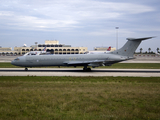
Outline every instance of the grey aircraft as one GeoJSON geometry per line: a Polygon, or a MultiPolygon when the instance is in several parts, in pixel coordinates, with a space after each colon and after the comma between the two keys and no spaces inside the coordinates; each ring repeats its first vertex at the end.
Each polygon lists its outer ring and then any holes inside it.
{"type": "Polygon", "coordinates": [[[16,66],[26,67],[25,68],[26,72],[28,69],[27,67],[31,67],[48,66],[75,66],[73,67],[80,66],[84,66],[83,71],[91,71],[91,67],[96,68],[94,67],[105,66],[110,66],[115,63],[132,59],[134,59],[133,55],[140,43],[144,40],[154,38],[152,37],[148,37],[144,38],[127,38],[128,41],[126,43],[123,47],[119,49],[112,52],[105,53],[99,54],[72,54],[58,55],[52,54],[48,55],[31,55],[21,56],[13,60],[11,63],[12,64],[16,66]],[[90,66],[89,68],[87,67],[90,66]]]}

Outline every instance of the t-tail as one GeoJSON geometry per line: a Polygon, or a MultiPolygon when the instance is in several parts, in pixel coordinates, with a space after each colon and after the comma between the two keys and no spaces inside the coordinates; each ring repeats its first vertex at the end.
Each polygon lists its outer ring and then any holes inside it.
{"type": "Polygon", "coordinates": [[[127,56],[129,58],[133,58],[134,53],[142,41],[145,40],[150,39],[155,37],[147,37],[145,38],[127,38],[128,41],[126,43],[123,47],[115,51],[111,52],[112,54],[116,54],[124,56],[127,56]]]}

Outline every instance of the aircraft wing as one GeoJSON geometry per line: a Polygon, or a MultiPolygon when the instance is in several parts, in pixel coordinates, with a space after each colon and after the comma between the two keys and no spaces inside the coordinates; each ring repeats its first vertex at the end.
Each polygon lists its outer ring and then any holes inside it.
{"type": "Polygon", "coordinates": [[[79,66],[81,65],[84,66],[82,65],[96,66],[102,66],[102,64],[106,61],[104,60],[93,60],[91,61],[74,61],[64,62],[64,64],[69,65],[75,65],[79,66]]]}
{"type": "Polygon", "coordinates": [[[105,66],[109,66],[115,63],[119,62],[121,61],[109,60],[93,60],[89,61],[68,61],[64,62],[65,65],[72,66],[85,66],[85,65],[94,67],[105,66]]]}

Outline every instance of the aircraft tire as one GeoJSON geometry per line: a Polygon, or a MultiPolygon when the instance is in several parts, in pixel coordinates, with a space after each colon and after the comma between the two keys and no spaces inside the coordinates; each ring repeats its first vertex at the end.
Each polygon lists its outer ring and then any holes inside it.
{"type": "Polygon", "coordinates": [[[83,68],[83,71],[86,72],[90,72],[91,70],[91,68],[83,68]]]}
{"type": "Polygon", "coordinates": [[[28,68],[25,68],[25,71],[28,71],[28,68]]]}
{"type": "Polygon", "coordinates": [[[87,68],[87,71],[90,72],[91,70],[91,68],[87,68]]]}

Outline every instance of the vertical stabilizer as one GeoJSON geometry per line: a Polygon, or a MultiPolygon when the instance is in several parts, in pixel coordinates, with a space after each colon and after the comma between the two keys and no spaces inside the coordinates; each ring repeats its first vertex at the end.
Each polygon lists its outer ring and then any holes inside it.
{"type": "Polygon", "coordinates": [[[148,37],[144,38],[127,38],[128,41],[126,43],[123,47],[115,51],[111,52],[112,54],[116,54],[129,57],[130,58],[132,58],[134,53],[140,44],[142,40],[145,40],[153,38],[154,37],[148,37]]]}

